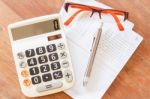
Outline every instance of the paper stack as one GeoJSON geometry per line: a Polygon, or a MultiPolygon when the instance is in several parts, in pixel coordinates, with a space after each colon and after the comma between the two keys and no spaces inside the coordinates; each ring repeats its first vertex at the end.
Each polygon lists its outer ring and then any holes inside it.
{"type": "MultiPolygon", "coordinates": [[[[125,31],[119,31],[114,21],[106,22],[104,22],[103,31],[97,53],[95,58],[94,65],[92,71],[87,87],[83,87],[83,79],[85,71],[87,66],[88,60],[90,54],[90,50],[92,43],[94,34],[100,26],[101,22],[103,21],[101,18],[101,21],[96,13],[93,17],[90,17],[90,12],[86,12],[79,15],[71,24],[70,26],[64,27],[68,41],[72,60],[74,66],[74,70],[76,78],[75,79],[76,81],[74,86],[70,89],[66,91],[64,91],[74,99],[100,99],[104,94],[116,77],[132,55],[136,49],[143,39],[142,37],[133,31],[132,30],[132,29],[134,25],[133,23],[128,21],[122,22],[123,25],[125,29],[125,31]]],[[[75,0],[72,2],[95,6],[103,8],[111,8],[99,2],[88,0],[85,2],[77,0],[75,0]]],[[[68,14],[63,7],[60,13],[63,21],[66,21],[68,17],[70,17],[74,11],[73,10],[69,10],[68,14]]],[[[110,20],[110,16],[109,15],[106,19],[106,20],[110,20]]]]}

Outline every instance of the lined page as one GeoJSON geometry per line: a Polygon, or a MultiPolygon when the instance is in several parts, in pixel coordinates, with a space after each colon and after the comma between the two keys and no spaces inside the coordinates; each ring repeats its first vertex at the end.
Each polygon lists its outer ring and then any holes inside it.
{"type": "MultiPolygon", "coordinates": [[[[101,97],[111,84],[121,70],[125,64],[131,56],[142,40],[142,37],[136,34],[132,31],[121,32],[121,33],[114,31],[109,30],[111,29],[105,30],[103,28],[103,32],[102,37],[100,41],[95,59],[93,68],[92,72],[91,77],[89,80],[88,87],[86,88],[83,87],[83,79],[87,64],[89,55],[88,50],[90,49],[83,49],[81,45],[80,46],[70,40],[72,38],[69,38],[69,46],[73,63],[76,77],[76,82],[74,86],[74,87],[67,91],[66,92],[70,95],[74,97],[82,97],[87,95],[88,94],[95,94],[95,95],[100,97],[101,94],[101,97]]],[[[94,97],[89,95],[88,97],[94,97]]],[[[87,29],[84,31],[88,31],[87,29]]]]}
{"type": "Polygon", "coordinates": [[[132,31],[128,31],[121,33],[117,33],[114,31],[112,31],[108,32],[108,30],[101,40],[101,42],[98,49],[95,59],[94,66],[92,72],[91,77],[89,81],[88,90],[92,90],[95,91],[99,90],[101,97],[106,91],[113,81],[117,76],[123,67],[127,62],[134,52],[138,46],[141,42],[143,38],[134,32],[132,31]],[[113,34],[113,37],[112,37],[108,35],[113,34]],[[117,35],[114,35],[115,34],[117,35]]]}
{"type": "MultiPolygon", "coordinates": [[[[103,94],[104,94],[111,84],[123,67],[127,62],[138,46],[141,42],[143,38],[139,35],[136,33],[132,31],[133,25],[134,24],[128,21],[122,22],[123,26],[125,27],[125,31],[123,32],[118,31],[118,29],[115,23],[113,22],[104,22],[103,31],[100,42],[95,59],[94,64],[88,85],[87,87],[83,87],[83,81],[84,75],[87,65],[91,47],[94,35],[97,30],[100,26],[102,20],[99,19],[97,14],[96,14],[91,18],[89,17],[90,13],[91,12],[85,12],[81,14],[76,18],[74,20],[69,26],[65,27],[64,27],[67,38],[69,44],[69,48],[73,65],[75,74],[75,85],[70,89],[65,91],[68,95],[72,96],[75,99],[93,99],[91,98],[97,99],[101,98],[103,94]]],[[[73,11],[76,11],[74,10],[68,10],[72,12],[66,13],[63,8],[61,11],[63,22],[70,16],[72,15],[73,11]]],[[[107,8],[108,7],[100,3],[93,2],[89,3],[92,5],[101,6],[105,8],[107,8]]]]}

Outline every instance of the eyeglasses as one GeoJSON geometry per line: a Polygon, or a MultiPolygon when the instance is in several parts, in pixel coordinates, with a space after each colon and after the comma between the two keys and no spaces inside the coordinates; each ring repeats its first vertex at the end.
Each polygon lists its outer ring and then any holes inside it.
{"type": "Polygon", "coordinates": [[[101,20],[102,14],[108,14],[112,15],[120,31],[124,31],[124,28],[121,23],[118,17],[116,16],[123,16],[124,17],[124,21],[128,19],[128,12],[123,11],[119,10],[109,9],[105,9],[97,7],[91,6],[80,4],[68,2],[66,3],[65,4],[64,8],[67,13],[69,8],[69,7],[78,9],[80,9],[76,12],[67,20],[66,21],[64,24],[64,25],[68,26],[78,14],[84,11],[91,11],[92,12],[90,17],[92,17],[95,12],[99,13],[99,17],[101,20]]]}

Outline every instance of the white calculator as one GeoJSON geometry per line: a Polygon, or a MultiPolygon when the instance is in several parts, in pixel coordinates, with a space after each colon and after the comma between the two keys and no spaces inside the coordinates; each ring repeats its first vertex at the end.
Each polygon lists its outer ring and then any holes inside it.
{"type": "Polygon", "coordinates": [[[30,19],[12,24],[8,25],[8,29],[14,58],[16,66],[16,68],[19,80],[22,91],[26,96],[31,97],[36,97],[51,94],[58,92],[63,91],[73,86],[74,80],[74,76],[73,69],[70,56],[69,51],[63,29],[61,20],[59,14],[55,14],[53,15],[49,15],[30,19]]]}

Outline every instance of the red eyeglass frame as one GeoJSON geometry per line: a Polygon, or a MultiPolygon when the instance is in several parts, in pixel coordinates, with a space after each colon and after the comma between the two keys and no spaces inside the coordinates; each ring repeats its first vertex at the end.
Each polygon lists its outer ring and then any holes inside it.
{"type": "Polygon", "coordinates": [[[107,14],[111,14],[116,22],[118,27],[120,31],[124,31],[124,28],[121,23],[117,16],[117,15],[121,15],[124,16],[124,21],[128,19],[128,12],[123,11],[119,10],[109,9],[105,9],[97,7],[91,6],[80,4],[70,2],[66,2],[64,7],[66,12],[68,12],[69,5],[71,8],[75,8],[80,9],[76,12],[67,20],[66,21],[64,24],[64,25],[68,26],[79,13],[85,11],[92,11],[91,18],[92,16],[95,12],[98,12],[99,14],[100,19],[101,17],[101,13],[107,14]]]}

